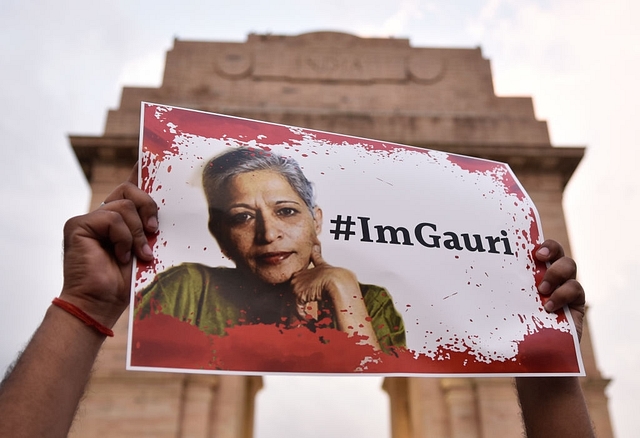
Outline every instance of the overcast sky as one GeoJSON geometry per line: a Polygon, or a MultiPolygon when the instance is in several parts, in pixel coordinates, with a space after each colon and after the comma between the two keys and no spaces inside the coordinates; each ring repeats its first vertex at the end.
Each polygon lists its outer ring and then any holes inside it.
{"type": "MultiPolygon", "coordinates": [[[[0,279],[0,369],[7,366],[27,340],[61,286],[61,230],[65,219],[87,210],[89,190],[68,143],[67,134],[102,134],[107,110],[118,106],[122,85],[160,85],[165,52],[172,47],[173,39],[244,41],[248,33],[296,34],[319,30],[337,30],[363,36],[391,36],[409,38],[412,46],[481,47],[485,57],[491,60],[496,94],[533,96],[537,118],[548,122],[553,145],[588,146],[587,154],[565,193],[565,206],[573,250],[590,305],[590,320],[600,371],[613,380],[607,391],[617,437],[640,437],[640,401],[638,305],[640,291],[632,275],[640,272],[638,223],[640,211],[640,179],[638,175],[640,124],[635,119],[640,103],[640,26],[640,3],[629,0],[521,0],[457,1],[379,0],[211,1],[128,1],[94,2],[83,0],[36,1],[3,0],[0,18],[0,118],[2,157],[0,161],[0,238],[2,260],[0,279]]],[[[322,423],[345,423],[344,428],[330,436],[377,437],[388,425],[384,398],[377,379],[311,379],[273,378],[266,381],[269,389],[259,396],[257,438],[277,436],[277,427],[291,428],[291,420],[321,412],[322,423]],[[318,398],[313,407],[304,407],[294,394],[273,409],[277,396],[292,387],[318,398]]],[[[305,437],[327,436],[327,430],[310,423],[305,437]]]]}

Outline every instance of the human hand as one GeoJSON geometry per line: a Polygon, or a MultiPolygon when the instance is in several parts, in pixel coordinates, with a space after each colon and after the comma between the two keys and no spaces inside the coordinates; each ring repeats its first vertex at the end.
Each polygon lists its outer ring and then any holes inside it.
{"type": "Polygon", "coordinates": [[[151,260],[153,255],[147,239],[147,234],[156,233],[158,225],[156,204],[149,196],[137,187],[137,165],[132,172],[128,181],[118,186],[97,210],[68,220],[64,228],[64,280],[61,298],[73,304],[107,327],[112,327],[129,303],[132,266],[132,254],[145,261],[151,260]]]}
{"type": "Polygon", "coordinates": [[[299,307],[298,312],[302,318],[306,318],[310,307],[308,303],[325,299],[331,299],[335,312],[334,316],[339,330],[346,333],[350,336],[358,335],[362,337],[360,343],[370,345],[378,351],[380,348],[376,334],[371,324],[371,319],[364,302],[358,281],[354,273],[346,269],[333,266],[327,263],[322,257],[320,242],[316,240],[311,255],[312,268],[300,271],[293,276],[291,282],[293,292],[298,302],[299,307]]]}
{"type": "Polygon", "coordinates": [[[538,285],[538,291],[546,300],[544,307],[547,312],[555,312],[562,309],[564,305],[568,306],[576,328],[578,338],[581,340],[585,310],[585,293],[580,283],[576,280],[577,268],[574,260],[565,256],[562,246],[554,240],[545,240],[535,252],[535,256],[538,261],[551,264],[538,285]]]}
{"type": "Polygon", "coordinates": [[[302,304],[320,300],[324,298],[329,298],[335,303],[349,298],[355,296],[361,299],[361,295],[356,276],[350,271],[346,269],[332,266],[325,261],[322,256],[320,242],[316,241],[312,249],[311,256],[311,261],[314,267],[297,272],[293,276],[291,282],[293,292],[298,302],[302,304]]]}

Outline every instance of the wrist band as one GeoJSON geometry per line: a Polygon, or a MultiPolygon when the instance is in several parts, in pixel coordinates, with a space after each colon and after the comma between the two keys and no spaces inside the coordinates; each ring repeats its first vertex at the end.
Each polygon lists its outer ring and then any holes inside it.
{"type": "Polygon", "coordinates": [[[114,337],[114,332],[110,329],[101,324],[94,319],[83,311],[74,305],[68,302],[63,300],[56,297],[52,300],[52,304],[64,310],[79,319],[87,325],[96,329],[100,333],[109,337],[114,337]]]}

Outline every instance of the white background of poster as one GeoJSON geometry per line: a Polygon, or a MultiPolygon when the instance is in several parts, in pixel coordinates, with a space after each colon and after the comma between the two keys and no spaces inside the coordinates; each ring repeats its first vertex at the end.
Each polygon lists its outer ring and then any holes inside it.
{"type": "MultiPolygon", "coordinates": [[[[348,144],[342,144],[342,138],[324,140],[325,135],[291,128],[291,140],[274,145],[268,136],[268,124],[263,124],[264,146],[275,153],[294,158],[315,187],[318,205],[323,209],[322,255],[328,263],[354,271],[361,283],[374,284],[388,289],[405,323],[408,349],[441,360],[440,348],[469,352],[480,362],[508,361],[516,357],[519,341],[543,327],[569,332],[571,325],[542,310],[535,286],[530,255],[534,245],[528,238],[535,208],[528,198],[520,199],[508,190],[502,179],[507,168],[495,162],[499,170],[485,171],[484,160],[474,160],[483,171],[466,170],[451,161],[446,153],[391,146],[384,150],[373,149],[367,140],[347,139],[348,144]],[[442,235],[440,246],[447,238],[441,234],[447,231],[480,235],[487,249],[486,236],[502,237],[502,229],[509,236],[511,255],[501,242],[495,245],[500,254],[424,247],[413,236],[415,226],[424,222],[437,225],[437,232],[425,227],[422,235],[442,235]],[[362,242],[358,216],[369,217],[370,238],[377,241],[376,224],[404,227],[411,233],[413,246],[362,242]],[[355,221],[350,240],[336,240],[330,231],[338,215],[355,221]]],[[[202,168],[209,159],[230,148],[244,146],[259,147],[261,142],[242,138],[229,127],[224,139],[203,138],[172,116],[176,112],[190,112],[180,108],[158,111],[153,107],[147,110],[164,120],[165,130],[178,133],[170,147],[176,153],[166,153],[150,171],[154,178],[151,194],[159,206],[160,231],[154,250],[158,272],[184,262],[196,262],[211,266],[234,266],[219,250],[207,227],[207,207],[201,184],[202,168]]],[[[139,291],[152,277],[146,276],[135,288],[139,291]]],[[[209,124],[222,123],[213,114],[209,124]]]]}

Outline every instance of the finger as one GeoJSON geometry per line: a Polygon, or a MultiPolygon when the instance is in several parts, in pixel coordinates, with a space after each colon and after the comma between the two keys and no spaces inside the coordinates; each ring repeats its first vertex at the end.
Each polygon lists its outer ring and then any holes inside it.
{"type": "Polygon", "coordinates": [[[313,301],[320,300],[323,295],[322,283],[315,278],[313,272],[316,271],[316,267],[311,269],[304,270],[294,274],[291,280],[292,291],[296,299],[297,303],[307,303],[313,301]]]}
{"type": "Polygon", "coordinates": [[[549,239],[545,241],[539,246],[535,252],[535,255],[538,261],[552,263],[560,258],[564,257],[564,249],[557,241],[549,239]]]}
{"type": "MultiPolygon", "coordinates": [[[[146,232],[150,233],[154,233],[158,230],[157,205],[153,199],[146,193],[140,189],[132,182],[128,181],[120,185],[112,192],[106,198],[101,208],[115,201],[124,200],[129,200],[134,203],[143,224],[146,232]]],[[[136,178],[137,170],[133,170],[131,174],[130,178],[136,178]]]]}
{"type": "Polygon", "coordinates": [[[538,286],[538,291],[544,295],[549,295],[558,287],[568,281],[576,278],[577,273],[577,269],[575,261],[568,257],[562,257],[551,265],[544,274],[542,282],[538,286]]]}
{"type": "Polygon", "coordinates": [[[131,260],[131,256],[133,237],[129,229],[122,219],[121,217],[115,216],[114,220],[109,223],[108,232],[108,238],[112,245],[114,250],[114,253],[118,261],[122,264],[128,264],[131,260]]]}
{"type": "Polygon", "coordinates": [[[299,278],[297,279],[292,279],[292,288],[294,295],[296,298],[297,303],[302,304],[312,301],[313,292],[314,284],[299,278]]]}
{"type": "Polygon", "coordinates": [[[123,199],[110,202],[102,207],[100,211],[110,211],[118,215],[126,226],[132,238],[132,248],[135,254],[143,260],[149,261],[153,258],[153,253],[148,241],[143,224],[143,220],[140,215],[136,207],[135,203],[128,199],[123,199]]]}
{"type": "Polygon", "coordinates": [[[106,210],[100,210],[72,219],[67,222],[65,233],[69,235],[65,240],[65,251],[76,243],[78,238],[89,238],[98,241],[112,249],[117,261],[122,264],[128,264],[131,260],[131,251],[133,239],[130,231],[122,216],[114,212],[106,210]]]}
{"type": "Polygon", "coordinates": [[[311,261],[315,267],[317,267],[326,264],[326,263],[322,256],[321,249],[321,244],[317,243],[313,245],[311,253],[311,261]]]}
{"type": "Polygon", "coordinates": [[[545,310],[548,312],[554,312],[560,309],[566,305],[584,314],[585,298],[585,294],[581,284],[576,279],[572,279],[565,282],[552,292],[544,306],[545,310]]]}

